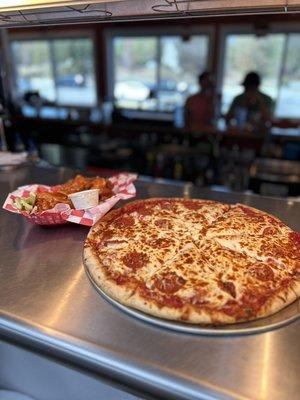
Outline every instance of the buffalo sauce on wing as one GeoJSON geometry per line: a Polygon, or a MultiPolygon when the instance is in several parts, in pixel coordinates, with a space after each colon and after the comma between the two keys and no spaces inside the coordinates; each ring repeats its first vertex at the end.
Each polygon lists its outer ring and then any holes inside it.
{"type": "Polygon", "coordinates": [[[54,208],[56,204],[61,203],[67,204],[72,208],[74,208],[72,203],[68,196],[70,194],[86,190],[93,189],[99,189],[99,197],[101,200],[105,200],[113,195],[113,184],[107,179],[98,177],[92,178],[85,177],[81,175],[77,175],[76,177],[63,184],[56,187],[54,191],[37,193],[36,201],[35,206],[37,207],[37,211],[40,212],[54,208]]]}

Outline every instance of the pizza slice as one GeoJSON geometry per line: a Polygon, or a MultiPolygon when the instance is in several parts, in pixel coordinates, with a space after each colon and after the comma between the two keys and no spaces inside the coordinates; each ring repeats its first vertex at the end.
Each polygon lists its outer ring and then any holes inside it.
{"type": "Polygon", "coordinates": [[[295,232],[290,232],[289,234],[283,235],[284,234],[271,236],[248,235],[232,236],[234,235],[214,237],[214,240],[223,247],[239,253],[247,255],[254,258],[259,261],[265,262],[269,264],[274,264],[277,268],[285,269],[291,273],[300,273],[300,252],[299,239],[300,235],[295,232]]]}
{"type": "Polygon", "coordinates": [[[134,294],[130,297],[128,305],[146,312],[168,319],[175,319],[193,323],[210,323],[214,324],[239,322],[258,318],[269,315],[298,298],[293,286],[296,290],[297,283],[291,275],[281,273],[273,266],[241,253],[236,253],[232,250],[223,247],[214,241],[205,243],[200,252],[194,247],[182,252],[167,262],[156,274],[149,276],[145,283],[138,285],[134,294]]]}
{"type": "Polygon", "coordinates": [[[209,228],[206,233],[206,237],[209,238],[232,235],[262,235],[268,237],[276,235],[285,235],[293,231],[281,221],[275,217],[264,212],[241,204],[231,205],[229,210],[214,223],[209,228]]]}
{"type": "Polygon", "coordinates": [[[91,230],[85,245],[85,260],[95,272],[95,265],[100,261],[100,272],[96,277],[96,281],[103,282],[105,286],[104,290],[109,292],[112,297],[118,296],[116,288],[119,285],[121,296],[124,301],[133,294],[139,282],[147,279],[161,269],[167,260],[171,259],[180,251],[191,246],[191,242],[178,225],[177,227],[178,233],[165,230],[159,230],[132,213],[120,213],[116,210],[105,217],[91,230]]]}
{"type": "Polygon", "coordinates": [[[133,217],[150,225],[156,229],[171,231],[177,231],[179,226],[181,230],[184,226],[187,231],[189,231],[194,228],[199,234],[219,218],[230,209],[229,205],[208,200],[168,198],[155,198],[142,201],[133,202],[125,206],[126,212],[133,217]]]}

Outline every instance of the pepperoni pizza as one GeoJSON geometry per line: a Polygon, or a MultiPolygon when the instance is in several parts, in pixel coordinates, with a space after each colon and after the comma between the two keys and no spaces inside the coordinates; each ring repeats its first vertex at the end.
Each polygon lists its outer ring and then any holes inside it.
{"type": "Polygon", "coordinates": [[[104,292],[119,302],[128,306],[158,317],[190,323],[223,324],[253,320],[270,315],[283,308],[300,297],[300,234],[293,231],[278,219],[264,212],[240,204],[230,205],[206,200],[176,199],[161,199],[138,200],[109,213],[92,228],[85,243],[84,259],[90,274],[104,292]]]}

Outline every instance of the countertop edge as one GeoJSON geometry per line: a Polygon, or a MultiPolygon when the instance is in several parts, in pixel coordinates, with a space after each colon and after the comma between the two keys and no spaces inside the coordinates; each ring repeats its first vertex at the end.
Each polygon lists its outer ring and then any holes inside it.
{"type": "Polygon", "coordinates": [[[245,400],[246,398],[232,392],[225,392],[221,388],[210,385],[203,382],[196,383],[185,378],[173,375],[168,371],[164,371],[160,370],[154,373],[154,367],[147,365],[141,369],[141,363],[135,362],[128,363],[122,355],[118,355],[115,351],[106,349],[61,333],[49,328],[44,328],[26,321],[21,323],[15,316],[6,315],[0,310],[0,339],[12,340],[21,346],[29,346],[32,350],[43,352],[52,357],[57,358],[67,363],[101,376],[105,379],[117,382],[126,387],[141,392],[145,392],[157,398],[183,400],[187,399],[192,400],[245,400]]]}

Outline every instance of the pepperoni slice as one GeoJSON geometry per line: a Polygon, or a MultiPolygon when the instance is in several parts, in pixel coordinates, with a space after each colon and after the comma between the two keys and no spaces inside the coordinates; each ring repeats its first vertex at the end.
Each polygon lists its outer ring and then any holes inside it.
{"type": "Polygon", "coordinates": [[[258,220],[263,221],[264,219],[264,215],[249,208],[242,206],[240,206],[240,209],[248,216],[252,218],[254,218],[258,220]]]}
{"type": "Polygon", "coordinates": [[[197,210],[202,207],[201,206],[198,202],[196,202],[187,200],[182,203],[184,206],[186,208],[190,210],[197,210]]]}
{"type": "Polygon", "coordinates": [[[270,243],[268,241],[264,241],[266,242],[263,242],[259,249],[261,254],[265,254],[274,258],[279,257],[277,258],[283,257],[285,256],[288,249],[286,249],[282,244],[281,246],[275,243],[274,245],[273,242],[270,246],[270,243]]]}
{"type": "Polygon", "coordinates": [[[136,287],[138,283],[138,281],[133,277],[128,276],[130,275],[124,275],[117,272],[113,272],[109,274],[109,277],[118,285],[123,285],[136,287]]]}
{"type": "Polygon", "coordinates": [[[149,261],[149,257],[145,253],[141,252],[133,251],[132,252],[128,252],[122,259],[123,262],[126,266],[134,271],[136,271],[141,268],[145,266],[146,266],[149,261]]]}
{"type": "Polygon", "coordinates": [[[142,216],[149,216],[153,214],[153,210],[150,208],[140,208],[142,209],[138,209],[138,214],[142,216]]]}
{"type": "Polygon", "coordinates": [[[166,210],[171,210],[171,211],[175,210],[176,204],[175,206],[174,202],[170,201],[161,201],[160,204],[159,203],[161,209],[166,210]]]}
{"type": "Polygon", "coordinates": [[[277,230],[275,228],[271,227],[268,227],[264,228],[264,229],[262,233],[264,235],[273,235],[277,233],[277,230]]]}
{"type": "Polygon", "coordinates": [[[258,279],[262,281],[265,281],[274,280],[274,273],[271,267],[267,265],[260,265],[250,269],[250,273],[258,279]]]}
{"type": "Polygon", "coordinates": [[[173,226],[172,222],[166,219],[158,219],[154,221],[154,223],[157,227],[167,229],[172,229],[173,226]]]}
{"type": "Polygon", "coordinates": [[[120,275],[119,275],[115,277],[115,282],[119,285],[123,285],[129,283],[130,279],[128,276],[120,275]]]}
{"type": "Polygon", "coordinates": [[[192,264],[194,262],[194,258],[190,256],[186,258],[185,261],[186,264],[192,264]]]}
{"type": "Polygon", "coordinates": [[[239,309],[238,302],[237,304],[236,300],[228,300],[222,308],[222,311],[226,314],[230,316],[234,316],[237,315],[239,309]]]}
{"type": "Polygon", "coordinates": [[[300,233],[295,232],[291,232],[289,235],[289,237],[291,240],[292,241],[293,241],[295,245],[300,247],[300,233]]]}
{"type": "Polygon", "coordinates": [[[218,283],[219,288],[231,295],[234,298],[236,298],[236,289],[234,283],[230,281],[223,281],[219,280],[218,283]]]}
{"type": "Polygon", "coordinates": [[[184,303],[182,299],[179,298],[179,296],[168,293],[164,293],[158,296],[154,291],[147,288],[145,284],[140,282],[139,286],[139,290],[143,297],[150,299],[156,302],[156,304],[160,307],[167,306],[175,308],[178,308],[183,307],[184,303]]]}
{"type": "Polygon", "coordinates": [[[118,228],[124,228],[133,226],[135,222],[133,217],[131,216],[122,216],[114,221],[114,225],[118,228]]]}
{"type": "Polygon", "coordinates": [[[175,273],[173,272],[167,272],[158,277],[156,277],[154,283],[154,287],[155,287],[160,291],[167,294],[172,294],[176,292],[185,284],[186,280],[175,273]]]}
{"type": "Polygon", "coordinates": [[[268,300],[268,296],[266,295],[261,294],[259,291],[255,290],[246,290],[243,295],[241,299],[242,303],[246,306],[251,308],[253,310],[257,310],[268,300]]]}
{"type": "Polygon", "coordinates": [[[173,296],[169,297],[164,297],[162,301],[163,305],[164,305],[175,308],[179,308],[183,307],[184,303],[178,296],[173,296]]]}
{"type": "Polygon", "coordinates": [[[101,235],[102,240],[107,240],[112,238],[114,234],[114,231],[112,230],[106,230],[102,232],[101,235]]]}
{"type": "Polygon", "coordinates": [[[97,250],[100,244],[98,243],[100,242],[91,238],[88,238],[86,241],[85,247],[89,247],[89,246],[93,248],[95,250],[97,250]]]}
{"type": "Polygon", "coordinates": [[[169,239],[165,238],[158,238],[153,240],[149,243],[151,247],[156,248],[169,248],[173,241],[169,239]]]}

